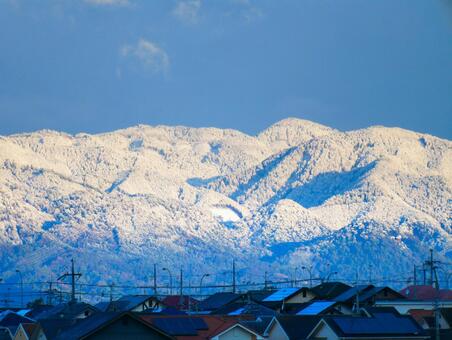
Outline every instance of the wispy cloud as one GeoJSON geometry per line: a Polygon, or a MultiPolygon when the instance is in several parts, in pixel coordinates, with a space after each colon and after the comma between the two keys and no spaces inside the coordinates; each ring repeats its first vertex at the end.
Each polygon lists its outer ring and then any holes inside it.
{"type": "Polygon", "coordinates": [[[237,5],[239,13],[244,20],[248,22],[253,22],[260,19],[264,17],[264,13],[262,9],[256,5],[257,1],[247,0],[231,0],[232,3],[237,5]]]}
{"type": "Polygon", "coordinates": [[[126,6],[130,5],[130,4],[129,0],[84,0],[84,2],[85,2],[92,5],[101,6],[126,6]]]}
{"type": "Polygon", "coordinates": [[[175,8],[173,9],[172,14],[184,23],[193,24],[197,23],[199,19],[199,12],[202,4],[201,0],[187,0],[183,1],[179,1],[175,8]]]}
{"type": "Polygon", "coordinates": [[[121,47],[120,52],[121,56],[134,59],[139,62],[143,69],[148,72],[155,73],[161,73],[165,74],[169,71],[170,62],[168,54],[160,47],[156,44],[148,40],[142,38],[135,44],[128,44],[121,47]]]}

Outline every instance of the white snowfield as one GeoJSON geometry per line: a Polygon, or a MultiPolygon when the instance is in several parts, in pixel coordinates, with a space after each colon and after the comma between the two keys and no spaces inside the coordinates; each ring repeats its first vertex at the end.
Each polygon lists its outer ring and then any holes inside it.
{"type": "Polygon", "coordinates": [[[295,267],[314,264],[316,276],[328,275],[328,271],[339,271],[338,278],[366,278],[371,265],[374,278],[401,278],[407,276],[414,263],[419,264],[432,247],[440,260],[452,262],[452,141],[396,128],[374,127],[356,131],[342,132],[312,122],[296,119],[287,119],[273,125],[255,137],[233,130],[142,125],[108,133],[95,135],[82,134],[72,135],[48,130],[0,137],[0,270],[5,279],[15,275],[15,268],[21,268],[28,279],[47,280],[65,271],[69,259],[74,255],[87,281],[148,283],[153,263],[176,269],[182,267],[193,274],[212,273],[210,280],[226,280],[213,274],[230,268],[233,257],[237,260],[241,280],[253,280],[270,266],[274,274],[291,276],[295,267]]]}

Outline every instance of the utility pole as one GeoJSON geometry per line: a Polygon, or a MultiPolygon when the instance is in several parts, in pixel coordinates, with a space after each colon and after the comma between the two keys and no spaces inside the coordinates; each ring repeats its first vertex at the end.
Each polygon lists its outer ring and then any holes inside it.
{"type": "Polygon", "coordinates": [[[236,293],[236,274],[235,259],[233,261],[233,284],[232,282],[233,293],[236,293]]]}
{"type": "Polygon", "coordinates": [[[264,290],[267,290],[268,286],[267,276],[268,272],[266,271],[265,270],[264,285],[264,290]]]}
{"type": "Polygon", "coordinates": [[[154,291],[154,295],[157,296],[157,276],[156,265],[155,263],[153,269],[154,273],[153,277],[154,291]]]}
{"type": "Polygon", "coordinates": [[[434,268],[433,263],[433,249],[430,249],[430,285],[433,285],[433,266],[434,268]]]}
{"type": "Polygon", "coordinates": [[[58,281],[65,279],[65,278],[70,276],[71,278],[71,298],[70,302],[74,303],[75,301],[76,303],[75,288],[75,277],[79,278],[83,275],[80,273],[75,273],[74,262],[73,258],[72,260],[71,258],[71,273],[67,273],[67,272],[59,277],[57,280],[58,281]]]}
{"type": "Polygon", "coordinates": [[[180,296],[182,296],[183,292],[183,272],[181,267],[180,272],[180,296]]]}
{"type": "Polygon", "coordinates": [[[24,308],[24,301],[23,296],[24,298],[23,282],[23,278],[22,273],[21,271],[17,269],[16,272],[17,273],[20,275],[20,279],[21,295],[21,308],[24,308]]]}
{"type": "Polygon", "coordinates": [[[360,311],[359,297],[359,293],[357,291],[356,296],[356,313],[359,313],[360,311]]]}
{"type": "Polygon", "coordinates": [[[433,249],[430,249],[430,260],[425,261],[424,266],[425,267],[430,267],[430,275],[428,284],[433,286],[434,284],[437,289],[439,289],[439,282],[436,269],[437,271],[438,266],[436,265],[440,263],[440,261],[434,260],[433,253],[433,249]]]}
{"type": "Polygon", "coordinates": [[[52,305],[52,300],[53,296],[52,285],[53,284],[51,280],[49,283],[49,288],[47,298],[47,303],[50,305],[52,305]]]}
{"type": "Polygon", "coordinates": [[[183,291],[183,272],[181,267],[180,272],[180,293],[179,304],[181,308],[182,310],[184,306],[183,291]]]}
{"type": "Polygon", "coordinates": [[[422,267],[423,275],[423,284],[425,287],[426,283],[426,273],[425,262],[422,267]]]}
{"type": "Polygon", "coordinates": [[[109,285],[110,289],[110,304],[113,300],[113,293],[114,283],[112,283],[109,285]]]}

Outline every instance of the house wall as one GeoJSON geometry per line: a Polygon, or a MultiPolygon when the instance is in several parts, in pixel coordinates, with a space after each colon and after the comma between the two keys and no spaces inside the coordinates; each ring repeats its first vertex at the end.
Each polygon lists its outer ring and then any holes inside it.
{"type": "Polygon", "coordinates": [[[248,332],[239,327],[235,327],[230,330],[224,334],[223,334],[218,337],[218,340],[256,340],[256,336],[255,335],[248,332]]]}
{"type": "Polygon", "coordinates": [[[315,298],[315,295],[308,291],[306,291],[306,297],[303,297],[303,291],[287,300],[286,299],[286,303],[303,303],[308,302],[315,298]]]}
{"type": "Polygon", "coordinates": [[[141,312],[145,310],[153,308],[156,309],[160,309],[161,307],[161,305],[156,301],[152,299],[150,299],[144,302],[145,303],[140,304],[131,310],[133,312],[141,312]]]}
{"type": "Polygon", "coordinates": [[[268,340],[290,340],[280,325],[276,322],[271,329],[268,335],[268,340]]]}
{"type": "MultiPolygon", "coordinates": [[[[411,309],[423,309],[430,310],[434,309],[434,301],[415,301],[399,300],[395,300],[391,301],[391,300],[385,301],[387,300],[378,300],[375,302],[375,306],[380,307],[386,307],[391,306],[397,309],[398,313],[405,314],[411,309]]],[[[452,308],[452,301],[439,301],[439,308],[452,308]]]]}
{"type": "Polygon", "coordinates": [[[138,321],[128,316],[125,316],[111,324],[101,329],[97,332],[86,338],[92,340],[125,340],[140,339],[159,340],[168,339],[157,332],[138,321]]]}
{"type": "Polygon", "coordinates": [[[326,325],[327,324],[322,323],[318,331],[309,338],[310,339],[319,339],[334,340],[338,340],[339,338],[332,330],[331,328],[326,325]]]}
{"type": "Polygon", "coordinates": [[[28,340],[28,338],[24,331],[22,327],[18,327],[18,328],[14,337],[14,340],[28,340]]]}
{"type": "Polygon", "coordinates": [[[87,317],[92,315],[94,312],[94,311],[90,309],[87,309],[85,310],[81,313],[75,316],[76,319],[82,319],[87,318],[87,317]]]}

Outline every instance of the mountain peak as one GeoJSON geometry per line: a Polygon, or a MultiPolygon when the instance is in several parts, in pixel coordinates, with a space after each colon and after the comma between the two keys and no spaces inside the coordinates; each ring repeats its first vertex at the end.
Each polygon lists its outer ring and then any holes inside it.
{"type": "Polygon", "coordinates": [[[271,145],[277,149],[282,149],[298,145],[311,139],[337,132],[337,130],[331,128],[311,121],[292,117],[287,118],[277,122],[258,134],[258,139],[271,145]]]}

